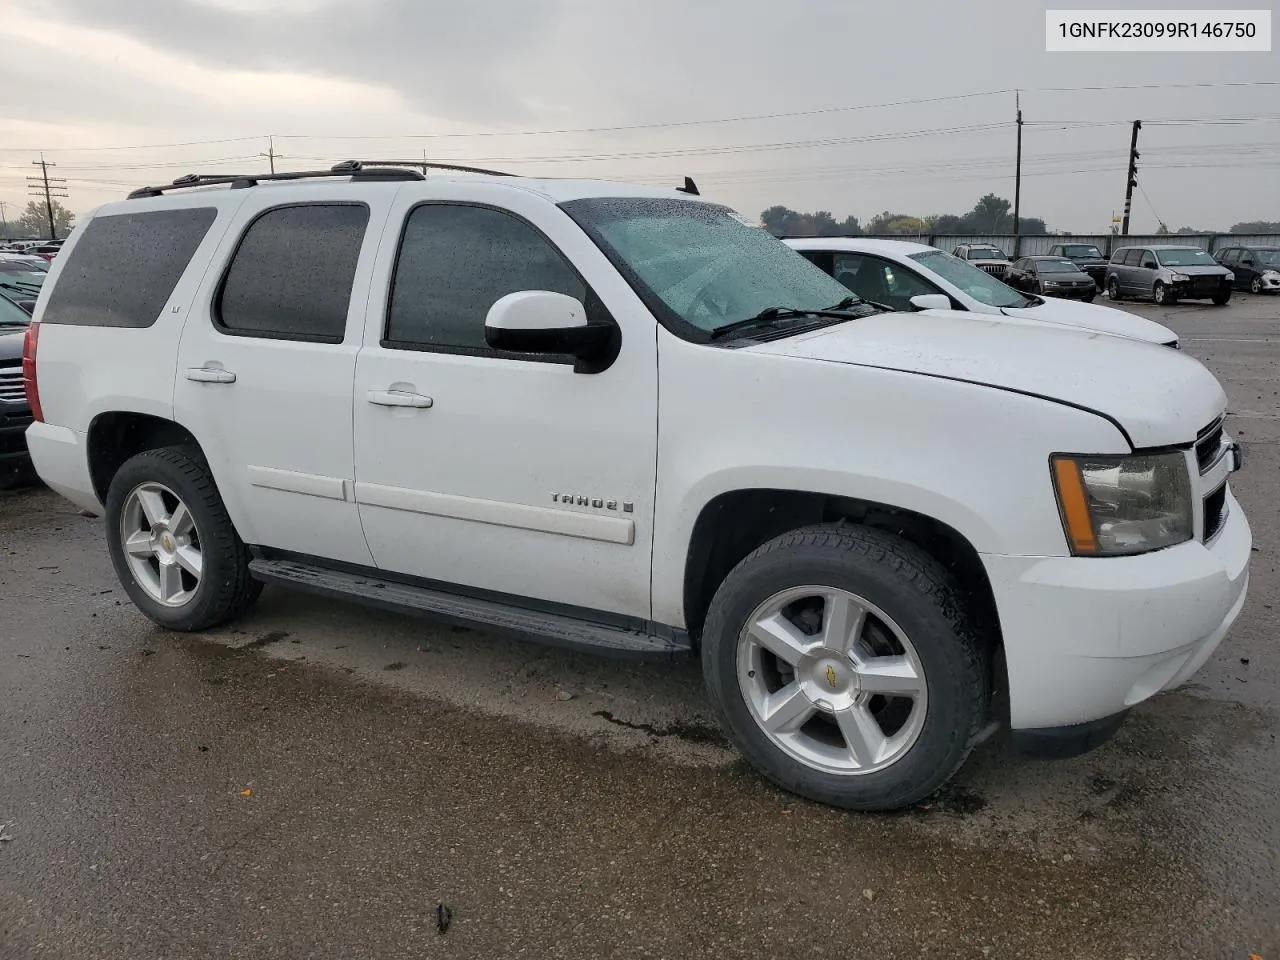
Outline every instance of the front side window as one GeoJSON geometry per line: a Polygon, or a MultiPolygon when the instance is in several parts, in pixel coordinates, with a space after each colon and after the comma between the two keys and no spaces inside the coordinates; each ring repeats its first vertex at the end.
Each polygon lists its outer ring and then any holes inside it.
{"type": "Polygon", "coordinates": [[[484,207],[447,204],[426,204],[413,209],[407,219],[393,279],[384,345],[392,347],[437,349],[492,354],[485,340],[485,322],[491,306],[507,294],[529,290],[547,290],[586,301],[586,286],[548,239],[525,221],[502,211],[484,207]]]}
{"type": "Polygon", "coordinates": [[[310,204],[271,209],[257,217],[248,227],[227,269],[215,303],[216,324],[226,333],[253,337],[339,343],[343,341],[356,268],[369,217],[368,208],[362,204],[310,204]]]}
{"type": "Polygon", "coordinates": [[[726,207],[703,202],[662,197],[620,197],[574,200],[561,206],[592,237],[655,314],[684,335],[701,339],[718,327],[753,317],[770,307],[818,310],[832,307],[849,297],[847,289],[796,251],[726,207]]]}
{"type": "Polygon", "coordinates": [[[949,282],[980,303],[995,307],[1021,308],[1035,305],[1042,302],[1029,298],[981,269],[963,260],[940,251],[926,251],[909,255],[910,259],[916,261],[926,273],[932,273],[949,282]]]}
{"type": "Polygon", "coordinates": [[[911,298],[920,295],[941,293],[940,289],[924,280],[906,267],[873,256],[858,254],[837,253],[834,257],[835,278],[844,286],[861,298],[871,302],[884,304],[903,311],[912,309],[911,298]]]}
{"type": "Polygon", "coordinates": [[[1160,263],[1165,266],[1213,266],[1217,264],[1208,253],[1198,248],[1187,248],[1183,249],[1170,249],[1160,250],[1158,254],[1160,263]]]}
{"type": "Polygon", "coordinates": [[[170,209],[94,217],[84,228],[64,265],[59,279],[51,293],[43,317],[43,323],[95,326],[143,328],[154,324],[216,217],[216,209],[206,207],[170,209]]]}
{"type": "Polygon", "coordinates": [[[1158,265],[1155,255],[1149,251],[1143,251],[1141,255],[1139,266],[1145,269],[1155,269],[1158,265]]]}

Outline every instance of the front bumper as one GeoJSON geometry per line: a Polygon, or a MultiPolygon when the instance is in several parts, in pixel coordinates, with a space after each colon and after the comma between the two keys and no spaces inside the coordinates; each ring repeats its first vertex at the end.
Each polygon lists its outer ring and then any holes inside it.
{"type": "Polygon", "coordinates": [[[1264,276],[1260,278],[1261,289],[1265,292],[1280,292],[1280,276],[1272,277],[1264,276]]]}
{"type": "Polygon", "coordinates": [[[1205,299],[1224,294],[1229,295],[1233,288],[1233,282],[1215,277],[1209,281],[1196,279],[1170,283],[1170,289],[1174,297],[1180,299],[1205,299]]]}
{"type": "Polygon", "coordinates": [[[1088,724],[1123,712],[1158,692],[1183,684],[1209,659],[1239,615],[1246,597],[1252,538],[1246,516],[1227,490],[1228,514],[1212,543],[1190,542],[1141,556],[1104,558],[982,556],[998,604],[1008,672],[1011,727],[1016,731],[1088,724]]]}

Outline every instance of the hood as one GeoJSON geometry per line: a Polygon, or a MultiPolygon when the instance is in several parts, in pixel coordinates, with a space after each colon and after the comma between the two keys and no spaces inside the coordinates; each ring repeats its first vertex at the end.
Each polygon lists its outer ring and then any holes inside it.
{"type": "Polygon", "coordinates": [[[1001,309],[1004,315],[1021,319],[1035,320],[1091,330],[1127,338],[1162,344],[1167,344],[1178,340],[1177,334],[1162,324],[1110,307],[1048,297],[1043,304],[1031,307],[1001,309]]]}
{"type": "Polygon", "coordinates": [[[0,326],[0,363],[17,359],[21,360],[23,349],[26,327],[16,327],[0,326]]]}
{"type": "Polygon", "coordinates": [[[1227,398],[1217,380],[1200,362],[1182,352],[1080,329],[993,316],[978,316],[950,311],[923,311],[909,314],[885,313],[746,348],[760,353],[935,376],[1037,396],[1096,412],[1117,423],[1135,448],[1191,444],[1199,431],[1225,412],[1227,398]]]}
{"type": "Polygon", "coordinates": [[[1177,266],[1167,265],[1162,268],[1174,273],[1180,273],[1190,276],[1225,276],[1231,272],[1227,267],[1217,265],[1177,266]]]}
{"type": "Polygon", "coordinates": [[[1039,274],[1038,278],[1043,281],[1048,283],[1057,282],[1070,282],[1077,283],[1086,282],[1093,283],[1093,280],[1082,270],[1078,270],[1073,272],[1049,273],[1039,274]]]}

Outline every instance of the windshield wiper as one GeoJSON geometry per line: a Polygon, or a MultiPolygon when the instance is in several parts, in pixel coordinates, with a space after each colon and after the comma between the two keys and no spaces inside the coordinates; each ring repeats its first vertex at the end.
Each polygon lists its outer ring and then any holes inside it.
{"type": "Polygon", "coordinates": [[[810,317],[831,318],[841,320],[851,319],[849,311],[855,306],[864,303],[873,306],[880,306],[854,297],[849,297],[830,307],[819,309],[803,309],[779,306],[767,307],[754,316],[731,322],[712,329],[710,333],[712,341],[721,339],[727,335],[744,331],[756,327],[777,329],[779,323],[784,321],[810,317]]]}

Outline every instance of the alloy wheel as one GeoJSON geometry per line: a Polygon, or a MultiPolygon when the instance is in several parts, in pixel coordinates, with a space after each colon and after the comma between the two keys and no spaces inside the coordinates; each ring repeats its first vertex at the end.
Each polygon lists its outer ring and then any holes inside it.
{"type": "Polygon", "coordinates": [[[159,483],[147,482],[135,487],[126,497],[121,514],[120,536],[128,566],[135,580],[154,601],[169,607],[181,607],[193,598],[201,582],[203,562],[199,533],[188,507],[171,489],[159,483]]]}

